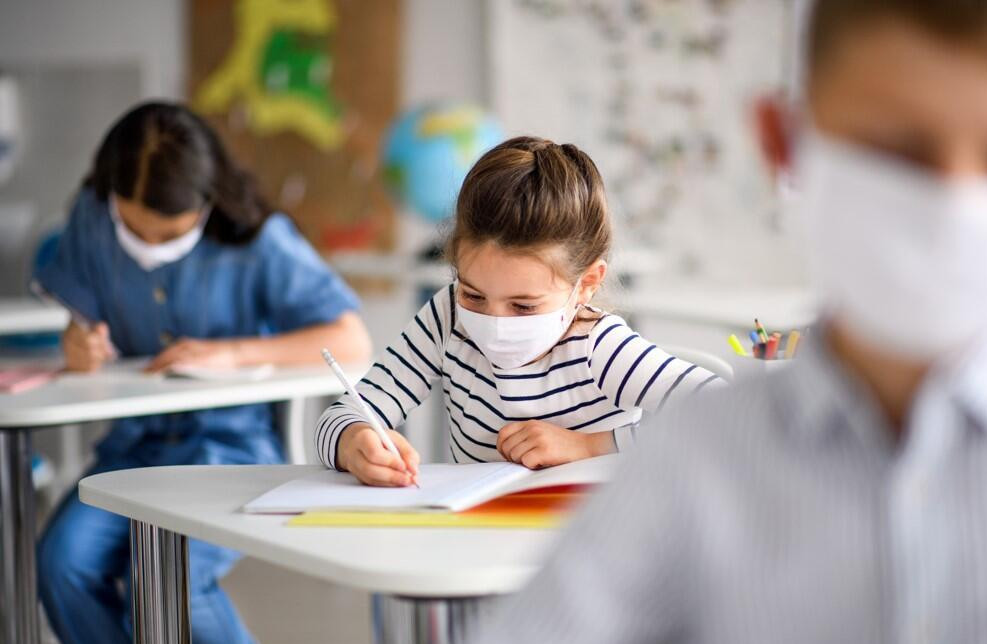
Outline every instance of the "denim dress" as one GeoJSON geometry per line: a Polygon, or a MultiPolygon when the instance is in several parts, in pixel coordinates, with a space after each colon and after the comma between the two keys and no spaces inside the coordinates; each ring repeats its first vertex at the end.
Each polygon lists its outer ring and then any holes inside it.
{"type": "MultiPolygon", "coordinates": [[[[359,306],[351,289],[327,266],[284,214],[271,214],[255,238],[242,246],[222,243],[205,235],[184,258],[148,271],[141,268],[118,244],[107,203],[85,188],[78,195],[53,260],[38,270],[35,277],[42,287],[89,320],[106,322],[120,357],[155,356],[179,338],[216,339],[274,335],[333,321],[359,306]]],[[[39,545],[40,593],[50,621],[63,642],[129,642],[129,599],[116,590],[129,578],[128,520],[82,504],[71,493],[50,523],[39,545]]],[[[283,459],[270,404],[255,404],[117,420],[98,446],[94,472],[145,466],[184,464],[276,463],[283,459]]],[[[193,639],[198,642],[250,642],[250,638],[217,581],[236,561],[237,553],[200,542],[190,541],[190,581],[193,639]]]]}

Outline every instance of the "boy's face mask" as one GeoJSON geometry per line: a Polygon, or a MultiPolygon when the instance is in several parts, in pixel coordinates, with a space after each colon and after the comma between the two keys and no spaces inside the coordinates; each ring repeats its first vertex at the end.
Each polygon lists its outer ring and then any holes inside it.
{"type": "Polygon", "coordinates": [[[482,314],[471,311],[456,302],[457,314],[470,338],[475,342],[486,358],[499,368],[509,370],[525,365],[548,351],[558,342],[568,329],[578,309],[573,303],[579,286],[577,282],[563,307],[551,313],[502,317],[482,314]]]}
{"type": "Polygon", "coordinates": [[[120,216],[117,206],[115,197],[111,195],[109,199],[109,209],[114,225],[115,234],[118,242],[124,251],[145,271],[151,271],[163,265],[175,262],[182,258],[192,251],[202,237],[208,216],[208,210],[204,211],[203,215],[192,229],[178,237],[162,243],[154,244],[146,242],[130,230],[120,216]]]}
{"type": "Polygon", "coordinates": [[[805,222],[811,271],[827,312],[845,325],[851,332],[878,349],[906,358],[929,362],[945,352],[961,349],[987,329],[987,178],[945,180],[888,157],[810,131],[801,143],[796,169],[799,194],[797,208],[805,222]]]}

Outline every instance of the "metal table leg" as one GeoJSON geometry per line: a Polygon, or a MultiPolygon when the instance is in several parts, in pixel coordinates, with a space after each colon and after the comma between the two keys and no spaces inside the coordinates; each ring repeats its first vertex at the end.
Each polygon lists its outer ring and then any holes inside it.
{"type": "Polygon", "coordinates": [[[137,644],[189,644],[190,638],[188,575],[188,544],[185,536],[131,519],[131,546],[133,641],[137,644]]]}
{"type": "Polygon", "coordinates": [[[286,461],[292,464],[305,464],[309,462],[306,455],[309,450],[305,449],[309,442],[314,442],[314,437],[311,441],[307,440],[305,421],[305,411],[307,398],[301,397],[287,400],[278,405],[279,424],[285,447],[286,461]]]}
{"type": "Polygon", "coordinates": [[[475,634],[476,623],[489,614],[499,598],[495,596],[460,598],[414,598],[375,594],[373,598],[372,612],[374,639],[377,644],[461,644],[467,642],[469,637],[475,634]]]}
{"type": "Polygon", "coordinates": [[[35,555],[35,503],[31,472],[31,447],[30,432],[25,429],[0,430],[0,581],[0,616],[3,642],[23,644],[38,644],[40,636],[35,555]]]}

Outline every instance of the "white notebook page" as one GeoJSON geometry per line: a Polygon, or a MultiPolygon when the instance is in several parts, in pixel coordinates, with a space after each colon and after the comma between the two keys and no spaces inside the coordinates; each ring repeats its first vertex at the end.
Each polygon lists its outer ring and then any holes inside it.
{"type": "Polygon", "coordinates": [[[538,471],[532,471],[519,465],[501,462],[477,464],[427,464],[420,467],[420,490],[414,487],[398,488],[381,488],[362,485],[351,474],[327,470],[283,484],[246,504],[243,509],[249,513],[295,513],[313,510],[437,510],[460,511],[513,492],[559,485],[604,483],[610,479],[618,463],[619,455],[610,455],[571,463],[538,471]]]}
{"type": "Polygon", "coordinates": [[[314,510],[378,510],[387,509],[410,510],[458,510],[467,508],[499,495],[499,491],[519,480],[531,475],[530,470],[518,465],[506,463],[485,463],[464,465],[440,464],[428,464],[420,466],[419,481],[421,487],[388,488],[365,486],[350,474],[328,470],[283,484],[246,504],[243,509],[249,513],[284,513],[314,510]]]}

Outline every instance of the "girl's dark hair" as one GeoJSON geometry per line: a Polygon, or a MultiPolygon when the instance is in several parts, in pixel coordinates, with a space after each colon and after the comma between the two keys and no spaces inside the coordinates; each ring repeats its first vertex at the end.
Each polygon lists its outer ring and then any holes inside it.
{"type": "Polygon", "coordinates": [[[211,127],[206,122],[182,104],[149,102],[137,106],[125,114],[112,126],[99,147],[90,173],[84,182],[101,200],[107,200],[111,193],[136,202],[167,217],[211,205],[211,212],[204,234],[224,243],[241,244],[252,240],[270,213],[270,208],[258,191],[253,177],[234,162],[211,127]]]}
{"type": "Polygon", "coordinates": [[[602,178],[590,157],[572,144],[559,145],[538,137],[518,137],[503,142],[482,156],[468,174],[459,193],[454,225],[446,250],[449,261],[455,266],[458,260],[458,250],[463,242],[476,245],[491,241],[505,250],[535,254],[548,247],[558,246],[566,253],[561,265],[551,267],[572,283],[598,259],[607,258],[611,246],[612,232],[602,178]]]}

